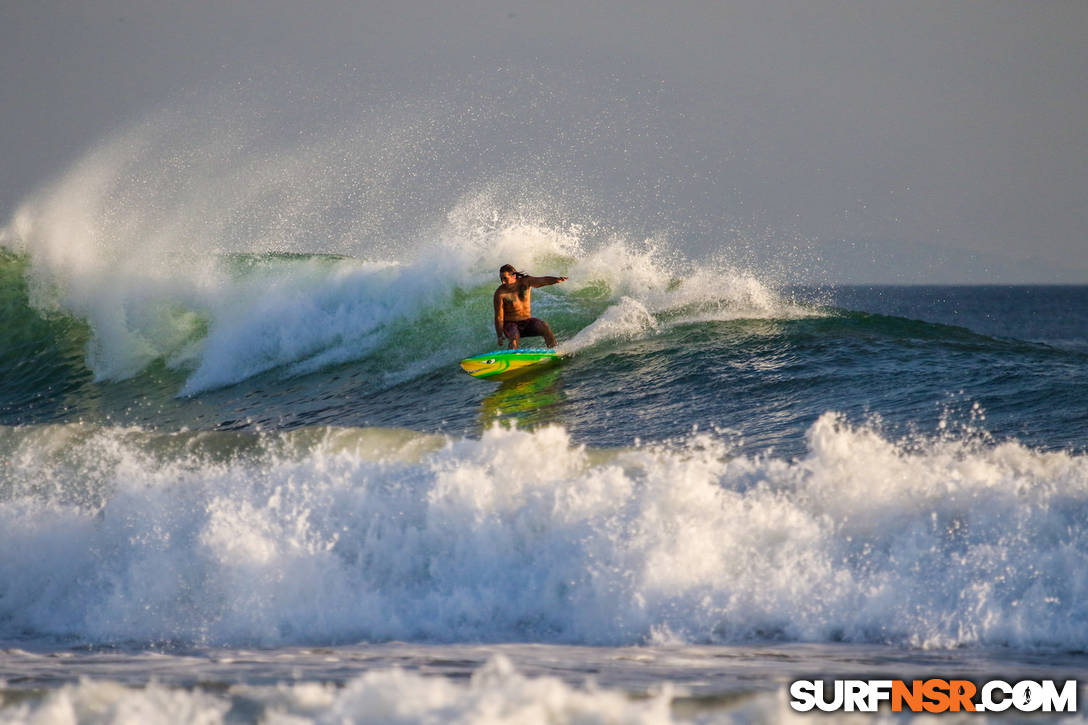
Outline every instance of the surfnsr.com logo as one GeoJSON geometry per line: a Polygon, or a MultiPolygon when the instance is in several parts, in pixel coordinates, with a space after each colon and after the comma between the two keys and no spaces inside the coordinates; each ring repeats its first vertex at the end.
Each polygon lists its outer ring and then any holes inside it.
{"type": "Polygon", "coordinates": [[[1001,712],[1012,709],[1022,712],[1077,712],[1077,682],[1073,680],[1064,681],[1060,686],[1054,680],[1007,682],[995,679],[978,686],[969,680],[949,680],[932,678],[925,680],[835,680],[829,683],[822,680],[797,680],[790,685],[790,705],[795,711],[806,712],[816,709],[826,712],[876,712],[883,703],[888,703],[892,712],[938,713],[949,712],[1001,712]]]}

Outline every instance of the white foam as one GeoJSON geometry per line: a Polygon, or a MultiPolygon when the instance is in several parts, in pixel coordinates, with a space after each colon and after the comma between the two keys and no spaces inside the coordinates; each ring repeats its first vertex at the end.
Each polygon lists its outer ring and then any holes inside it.
{"type": "Polygon", "coordinates": [[[230,700],[197,690],[192,691],[169,688],[153,683],[143,688],[130,688],[114,682],[85,680],[77,684],[67,685],[38,699],[0,707],[0,722],[4,725],[76,725],[82,723],[101,725],[168,725],[174,723],[222,723],[231,706],[230,700]]]}
{"type": "Polygon", "coordinates": [[[642,336],[657,329],[658,325],[656,320],[643,304],[631,298],[624,296],[616,303],[607,308],[598,318],[581,330],[570,340],[561,344],[557,349],[562,354],[571,353],[607,340],[634,339],[642,336]]]}
{"type": "Polygon", "coordinates": [[[404,294],[404,287],[412,284],[412,273],[399,265],[345,261],[332,266],[322,261],[292,264],[289,273],[246,279],[230,287],[216,303],[211,326],[196,368],[181,392],[189,394],[234,383],[287,364],[292,372],[308,372],[336,362],[361,358],[385,341],[392,323],[411,320],[437,301],[434,288],[425,287],[412,295],[404,294]]]}
{"type": "MultiPolygon", "coordinates": [[[[372,670],[349,680],[341,686],[316,682],[285,682],[275,685],[236,685],[224,690],[174,689],[152,682],[142,687],[126,687],[112,681],[86,679],[47,692],[21,696],[9,705],[0,700],[0,721],[3,725],[50,724],[140,725],[162,723],[200,723],[206,725],[235,722],[241,717],[270,725],[336,724],[462,725],[669,725],[688,722],[694,725],[746,725],[752,723],[811,723],[933,722],[932,716],[889,712],[886,707],[878,713],[797,713],[790,708],[787,688],[689,699],[684,689],[667,683],[654,683],[647,692],[631,693],[597,686],[593,681],[571,685],[552,677],[527,677],[520,672],[502,655],[491,658],[467,679],[426,675],[397,668],[372,670]]],[[[969,718],[971,722],[1006,722],[980,713],[969,718]]],[[[1062,722],[1082,722],[1084,717],[1073,714],[1062,722]]]]}
{"type": "Polygon", "coordinates": [[[467,682],[426,676],[398,669],[372,671],[355,678],[342,687],[317,683],[281,684],[277,686],[234,686],[226,694],[172,689],[153,683],[141,688],[128,688],[106,681],[85,681],[63,687],[36,700],[0,708],[0,723],[71,723],[132,724],[185,722],[213,724],[233,721],[229,714],[234,703],[243,703],[265,723],[272,725],[311,723],[401,724],[460,723],[479,725],[555,725],[565,723],[640,723],[646,725],[676,723],[670,708],[674,690],[666,686],[650,697],[634,699],[619,691],[605,690],[593,686],[575,687],[549,677],[530,678],[518,673],[506,658],[499,656],[486,663],[467,682]]]}
{"type": "Polygon", "coordinates": [[[792,319],[820,314],[816,310],[789,302],[751,272],[738,269],[720,261],[706,261],[697,264],[674,253],[667,243],[660,240],[637,244],[615,239],[593,249],[574,261],[570,270],[572,292],[592,293],[607,304],[595,320],[561,346],[565,351],[572,352],[609,340],[627,340],[645,336],[678,325],[702,322],[748,319],[792,319]]]}
{"type": "Polygon", "coordinates": [[[74,635],[89,641],[124,639],[276,644],[381,639],[457,641],[496,640],[620,644],[658,641],[725,642],[779,638],[808,641],[896,642],[926,647],[985,645],[1086,647],[1084,572],[1088,567],[1088,461],[1081,455],[1035,452],[1015,442],[984,444],[965,434],[896,444],[871,426],[851,427],[828,413],[808,431],[809,453],[798,461],[731,455],[728,443],[704,433],[675,444],[604,453],[573,445],[563,429],[490,430],[480,439],[397,446],[409,454],[383,458],[366,431],[259,436],[248,454],[225,460],[214,445],[170,443],[175,437],[109,429],[6,429],[0,527],[0,634],[74,635]]]}

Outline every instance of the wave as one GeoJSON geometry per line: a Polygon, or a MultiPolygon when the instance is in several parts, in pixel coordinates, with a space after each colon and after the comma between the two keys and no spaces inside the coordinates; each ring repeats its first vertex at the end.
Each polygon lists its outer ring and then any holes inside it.
{"type": "Polygon", "coordinates": [[[237,685],[223,691],[173,689],[155,682],[138,689],[107,681],[83,680],[42,695],[22,698],[0,709],[5,722],[34,722],[48,718],[80,723],[93,712],[95,722],[122,722],[129,713],[155,712],[164,721],[229,722],[242,706],[257,721],[381,723],[487,722],[497,725],[553,725],[590,722],[639,722],[647,725],[692,722],[690,715],[697,711],[699,723],[717,723],[789,720],[791,714],[784,694],[763,693],[745,698],[722,698],[716,702],[703,698],[687,698],[682,688],[662,684],[646,695],[632,696],[620,690],[601,688],[590,683],[575,687],[554,677],[530,677],[520,673],[506,657],[497,655],[464,680],[430,676],[397,668],[376,670],[351,679],[343,686],[315,683],[284,683],[277,685],[237,685]]]}
{"type": "Polygon", "coordinates": [[[459,208],[434,238],[390,260],[325,255],[237,254],[205,258],[193,267],[158,260],[150,272],[144,264],[116,264],[88,249],[92,261],[53,260],[48,250],[81,243],[44,224],[24,224],[22,264],[28,277],[28,306],[45,316],[71,319],[87,331],[85,364],[97,381],[126,380],[160,364],[185,376],[179,395],[194,395],[273,371],[288,378],[370,358],[377,377],[394,383],[494,345],[490,304],[499,266],[506,261],[533,272],[569,275],[569,283],[535,293],[534,312],[550,321],[568,354],[603,342],[640,336],[680,320],[790,317],[815,313],[786,301],[754,275],[727,267],[692,271],[693,263],[671,259],[655,245],[614,240],[599,244],[567,232],[518,219],[468,223],[459,208]]]}
{"type": "Polygon", "coordinates": [[[570,355],[599,346],[661,336],[686,326],[743,321],[793,322],[789,329],[774,328],[795,343],[810,338],[868,337],[882,342],[911,341],[990,350],[1041,351],[1044,346],[994,338],[960,327],[827,307],[809,290],[803,302],[743,271],[666,259],[661,247],[614,240],[587,253],[581,238],[522,221],[466,229],[463,221],[448,229],[424,257],[433,258],[440,250],[450,258],[440,267],[418,261],[371,262],[329,254],[234,254],[206,260],[204,292],[187,300],[145,278],[129,279],[126,271],[102,287],[82,279],[76,284],[88,294],[78,305],[66,296],[67,285],[46,284],[32,255],[0,250],[0,294],[8,313],[2,323],[5,343],[0,352],[9,407],[17,407],[70,380],[126,380],[158,367],[174,370],[178,395],[194,395],[272,372],[283,379],[368,360],[369,375],[387,387],[454,362],[491,344],[491,263],[516,258],[521,266],[573,275],[569,283],[536,294],[536,311],[550,320],[561,338],[560,351],[570,355]]]}
{"type": "MultiPolygon", "coordinates": [[[[538,274],[564,274],[570,282],[535,293],[534,310],[552,324],[567,354],[659,335],[689,324],[844,317],[842,311],[793,298],[774,269],[741,268],[724,252],[694,259],[665,233],[638,235],[591,215],[593,204],[547,194],[532,170],[523,169],[520,182],[501,172],[422,196],[403,180],[428,177],[436,129],[449,122],[451,133],[468,132],[436,108],[385,107],[362,113],[354,127],[309,126],[287,135],[263,114],[209,101],[198,114],[162,111],[100,143],[51,184],[29,197],[0,234],[5,288],[17,269],[22,327],[44,320],[67,327],[40,348],[63,348],[63,366],[46,377],[98,381],[126,381],[154,372],[175,395],[195,396],[264,376],[291,378],[358,362],[378,388],[392,386],[493,346],[490,296],[504,262],[538,274]],[[82,364],[73,361],[72,349],[81,349],[82,364]]],[[[877,325],[885,336],[960,337],[957,330],[846,315],[863,327],[877,325]]],[[[20,402],[42,392],[42,379],[27,380],[20,402]]]]}
{"type": "Polygon", "coordinates": [[[575,445],[558,425],[527,431],[494,427],[477,440],[376,429],[304,429],[281,434],[149,433],[138,430],[75,425],[0,429],[0,546],[8,553],[0,564],[0,637],[73,637],[83,642],[316,643],[395,640],[454,642],[499,641],[600,644],[790,640],[898,643],[921,647],[992,646],[1084,649],[1088,617],[1082,572],[1088,564],[1088,463],[1082,454],[1037,451],[949,425],[939,436],[892,441],[874,425],[850,425],[829,412],[807,431],[808,453],[794,460],[738,454],[722,435],[696,434],[671,443],[610,450],[575,445]]]}
{"type": "Polygon", "coordinates": [[[128,380],[157,365],[183,373],[180,395],[194,395],[273,371],[292,376],[378,355],[387,358],[374,367],[396,379],[492,345],[490,291],[504,262],[541,274],[566,274],[571,283],[536,294],[535,309],[555,320],[569,351],[638,332],[622,310],[635,305],[656,319],[680,311],[716,319],[797,313],[775,293],[769,274],[741,270],[727,260],[690,260],[665,237],[649,239],[600,222],[574,194],[550,195],[545,188],[571,188],[570,183],[540,183],[540,169],[496,170],[488,175],[434,182],[436,158],[457,148],[452,139],[488,133],[476,124],[467,124],[459,108],[433,104],[390,103],[352,113],[349,126],[243,108],[234,100],[205,98],[181,111],[162,110],[100,142],[51,184],[27,198],[0,234],[0,246],[25,260],[29,305],[43,315],[73,319],[86,328],[85,364],[97,381],[128,380]],[[283,124],[298,123],[297,133],[285,133],[283,124]],[[411,354],[397,354],[406,343],[415,348],[411,354]]]}

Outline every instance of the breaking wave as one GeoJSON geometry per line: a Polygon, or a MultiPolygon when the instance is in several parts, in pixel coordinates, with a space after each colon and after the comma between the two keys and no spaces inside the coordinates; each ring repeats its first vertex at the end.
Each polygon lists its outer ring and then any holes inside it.
{"type": "Polygon", "coordinates": [[[381,429],[303,429],[284,434],[153,433],[78,425],[3,429],[0,530],[0,637],[59,636],[94,642],[126,640],[272,644],[397,640],[452,642],[491,641],[609,644],[783,640],[899,643],[922,647],[993,646],[1085,648],[1088,468],[1083,455],[1038,451],[949,427],[938,437],[892,441],[874,424],[855,427],[828,413],[807,431],[808,454],[794,460],[736,454],[722,435],[698,434],[667,444],[601,450],[573,444],[561,426],[526,431],[494,427],[478,441],[381,429]]]}

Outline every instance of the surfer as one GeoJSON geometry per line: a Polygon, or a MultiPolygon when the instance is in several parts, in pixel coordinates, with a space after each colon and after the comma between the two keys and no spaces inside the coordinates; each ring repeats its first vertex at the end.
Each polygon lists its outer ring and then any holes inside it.
{"type": "Polygon", "coordinates": [[[556,340],[547,322],[531,316],[531,292],[533,288],[551,285],[566,281],[568,277],[557,277],[551,276],[535,277],[519,272],[510,263],[500,267],[499,274],[502,283],[494,292],[494,321],[499,345],[503,345],[504,337],[510,339],[509,348],[513,349],[519,347],[519,341],[522,336],[543,336],[549,349],[556,347],[556,340]]]}

